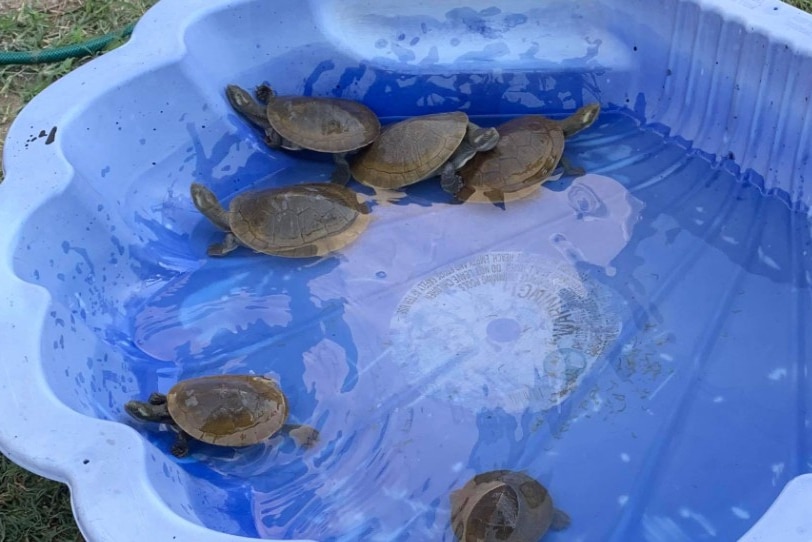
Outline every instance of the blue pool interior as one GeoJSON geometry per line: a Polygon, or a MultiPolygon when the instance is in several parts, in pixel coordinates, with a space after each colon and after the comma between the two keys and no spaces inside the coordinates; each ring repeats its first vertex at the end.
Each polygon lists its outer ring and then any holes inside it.
{"type": "MultiPolygon", "coordinates": [[[[559,24],[556,54],[572,60],[546,66],[537,43],[505,50],[499,43],[544,19],[544,13],[462,8],[438,17],[354,17],[338,3],[300,4],[302,12],[274,18],[272,3],[254,2],[199,19],[185,32],[187,55],[105,94],[60,129],[63,152],[75,169],[74,182],[35,212],[20,235],[15,271],[23,279],[47,288],[54,300],[42,337],[43,370],[54,393],[76,412],[131,425],[152,443],[149,478],[169,508],[212,529],[252,537],[321,540],[450,540],[449,494],[478,472],[500,468],[523,469],[544,483],[573,524],[548,540],[733,540],[761,517],[786,482],[812,466],[807,420],[810,229],[801,183],[788,168],[759,168],[768,117],[752,121],[747,141],[732,140],[722,153],[708,125],[695,123],[701,95],[701,110],[724,110],[713,92],[720,86],[691,75],[703,57],[659,41],[664,30],[625,20],[623,10],[603,1],[568,9],[583,18],[606,17],[605,35],[578,42],[559,24]],[[376,201],[368,188],[350,185],[370,198],[374,219],[365,235],[338,255],[317,260],[287,260],[239,251],[224,259],[209,259],[204,250],[219,234],[192,206],[187,191],[192,180],[205,183],[226,199],[243,190],[328,178],[332,163],[269,151],[258,133],[229,109],[221,90],[229,81],[248,86],[266,79],[281,92],[360,98],[385,119],[463,108],[483,126],[539,110],[556,116],[598,99],[605,107],[596,125],[567,142],[566,156],[588,173],[548,182],[537,196],[505,206],[451,204],[433,180],[414,186],[395,204],[376,201]],[[190,377],[248,371],[275,377],[290,400],[293,419],[318,427],[322,441],[307,451],[282,438],[239,450],[197,444],[183,461],[167,455],[172,433],[128,420],[122,405],[190,377]],[[360,56],[339,33],[345,20],[357,21],[356,38],[381,54],[360,56]],[[645,73],[666,56],[670,63],[660,86],[643,82],[645,73]],[[304,29],[316,19],[323,39],[304,29]],[[502,57],[504,72],[485,69],[502,57]],[[450,49],[470,49],[449,60],[450,49]],[[275,30],[290,38],[282,47],[275,30]],[[460,69],[442,72],[449,61],[460,69]]],[[[732,34],[734,26],[687,6],[675,19],[732,34]]],[[[740,108],[774,91],[761,87],[735,95],[740,108]]],[[[780,113],[779,141],[799,121],[780,113]]],[[[803,70],[808,60],[792,60],[788,74],[803,70]]],[[[770,157],[792,152],[775,143],[770,157]]]]}

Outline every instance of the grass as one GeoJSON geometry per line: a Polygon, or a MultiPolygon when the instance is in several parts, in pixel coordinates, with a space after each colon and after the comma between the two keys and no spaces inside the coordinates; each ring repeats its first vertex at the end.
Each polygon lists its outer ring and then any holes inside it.
{"type": "Polygon", "coordinates": [[[82,542],[83,539],[73,520],[67,486],[40,477],[18,467],[0,454],[0,542],[82,542]]]}
{"type": "MultiPolygon", "coordinates": [[[[156,0],[121,0],[113,2],[106,0],[51,0],[51,7],[33,7],[27,4],[0,13],[0,50],[33,50],[76,43],[116,30],[137,19],[156,0]]],[[[0,542],[70,542],[83,540],[73,520],[67,486],[37,476],[21,469],[0,454],[0,542]]],[[[0,155],[8,126],[24,104],[53,81],[90,59],[69,59],[61,63],[48,65],[0,67],[0,155]]],[[[787,3],[812,13],[812,0],[788,0],[787,3]]],[[[0,0],[1,7],[18,0],[0,0]]]]}
{"type": "MultiPolygon", "coordinates": [[[[91,38],[117,30],[138,19],[156,0],[62,0],[58,2],[51,1],[52,7],[41,7],[26,3],[0,13],[0,50],[11,51],[29,51],[79,43],[91,38]]],[[[54,81],[92,58],[86,57],[79,59],[68,59],[59,63],[25,66],[0,66],[0,160],[6,132],[13,119],[25,103],[54,81]]],[[[113,43],[110,48],[121,44],[113,43]]],[[[3,173],[0,167],[0,181],[3,173]]]]}

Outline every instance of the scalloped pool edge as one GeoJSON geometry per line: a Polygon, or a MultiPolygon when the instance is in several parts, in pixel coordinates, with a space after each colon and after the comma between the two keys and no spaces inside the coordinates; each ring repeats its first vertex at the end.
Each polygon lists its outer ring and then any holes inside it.
{"type": "MultiPolygon", "coordinates": [[[[72,116],[72,109],[63,107],[67,102],[81,107],[116,85],[184,56],[184,29],[203,16],[250,0],[215,0],[203,6],[192,0],[162,0],[142,17],[128,43],[69,74],[42,92],[20,113],[9,131],[4,154],[7,178],[0,188],[0,215],[6,220],[0,231],[0,337],[14,337],[4,343],[0,361],[0,411],[4,412],[4,424],[0,428],[0,451],[22,467],[70,486],[74,515],[85,538],[90,542],[196,540],[202,542],[240,542],[254,539],[215,532],[182,517],[170,510],[156,493],[147,476],[147,460],[156,450],[134,430],[123,424],[83,416],[61,403],[48,387],[40,367],[40,336],[51,296],[44,289],[21,280],[13,273],[13,256],[20,228],[33,212],[47,200],[62,193],[74,174],[58,145],[32,145],[23,151],[27,130],[62,124],[72,116]],[[35,163],[44,176],[35,180],[15,177],[16,171],[29,171],[35,163]]],[[[700,0],[689,2],[743,21],[749,30],[792,44],[795,49],[812,56],[812,16],[776,0],[700,0]]],[[[747,542],[808,540],[812,534],[812,473],[793,478],[758,522],[739,540],[747,542]]]]}

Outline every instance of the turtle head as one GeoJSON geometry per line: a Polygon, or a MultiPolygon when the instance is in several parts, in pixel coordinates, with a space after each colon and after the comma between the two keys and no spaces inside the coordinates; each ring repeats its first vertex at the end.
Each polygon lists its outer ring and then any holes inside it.
{"type": "Polygon", "coordinates": [[[232,107],[238,111],[242,111],[246,108],[257,104],[251,96],[249,92],[238,86],[230,83],[226,88],[226,96],[232,107]]]}
{"type": "Polygon", "coordinates": [[[216,226],[224,231],[230,231],[228,217],[228,213],[222,206],[214,193],[207,187],[199,183],[193,182],[190,187],[190,192],[192,201],[196,208],[216,226]]]}
{"type": "Polygon", "coordinates": [[[459,169],[478,153],[493,149],[499,141],[499,134],[494,127],[482,128],[473,123],[468,122],[465,135],[462,141],[443,166],[442,172],[442,186],[445,191],[455,195],[460,189],[463,181],[453,172],[459,169]]]}
{"type": "Polygon", "coordinates": [[[132,400],[127,402],[124,406],[125,411],[134,418],[142,421],[157,422],[166,422],[171,420],[166,404],[153,404],[146,402],[132,400]]]}
{"type": "Polygon", "coordinates": [[[477,152],[483,152],[491,150],[496,146],[499,140],[500,136],[496,128],[491,127],[487,128],[478,128],[472,131],[470,140],[472,145],[477,152]]]}
{"type": "Polygon", "coordinates": [[[236,85],[230,84],[226,86],[225,94],[232,108],[251,122],[265,129],[270,126],[266,116],[265,107],[261,104],[254,100],[250,93],[246,90],[236,85]]]}
{"type": "Polygon", "coordinates": [[[581,107],[574,114],[559,122],[565,138],[570,137],[593,124],[600,112],[601,107],[598,101],[581,107]]]}

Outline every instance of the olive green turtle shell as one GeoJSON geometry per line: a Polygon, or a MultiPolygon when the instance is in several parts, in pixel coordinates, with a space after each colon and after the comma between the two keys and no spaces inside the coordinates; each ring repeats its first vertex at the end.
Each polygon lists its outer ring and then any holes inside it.
{"type": "Polygon", "coordinates": [[[475,155],[469,162],[462,167],[459,173],[463,180],[464,186],[458,198],[466,201],[475,193],[483,193],[496,190],[506,193],[514,192],[533,185],[537,185],[547,179],[557,166],[563,154],[564,146],[564,134],[558,122],[539,115],[526,115],[510,120],[497,127],[500,137],[499,141],[492,151],[475,155]]]}
{"type": "Polygon", "coordinates": [[[225,446],[246,446],[255,444],[267,439],[281,429],[287,419],[289,410],[287,400],[276,382],[265,377],[244,375],[217,375],[190,379],[178,382],[167,394],[167,408],[174,422],[191,437],[207,443],[225,446]]]}
{"type": "Polygon", "coordinates": [[[370,217],[368,206],[359,200],[359,194],[348,188],[334,183],[305,183],[255,192],[246,192],[235,197],[229,204],[229,223],[231,230],[243,244],[256,251],[273,255],[289,257],[308,257],[321,256],[344,247],[356,239],[367,227],[370,217]]]}
{"type": "Polygon", "coordinates": [[[352,151],[370,144],[378,137],[380,130],[380,123],[376,115],[366,106],[356,101],[344,99],[300,96],[270,96],[266,106],[267,119],[272,128],[284,138],[304,148],[325,153],[340,153],[352,151]]]}
{"type": "Polygon", "coordinates": [[[436,174],[438,170],[453,154],[465,137],[468,124],[468,116],[462,112],[450,112],[412,117],[385,127],[376,141],[361,152],[351,163],[351,174],[361,183],[375,188],[395,189],[419,182],[436,174]]]}

